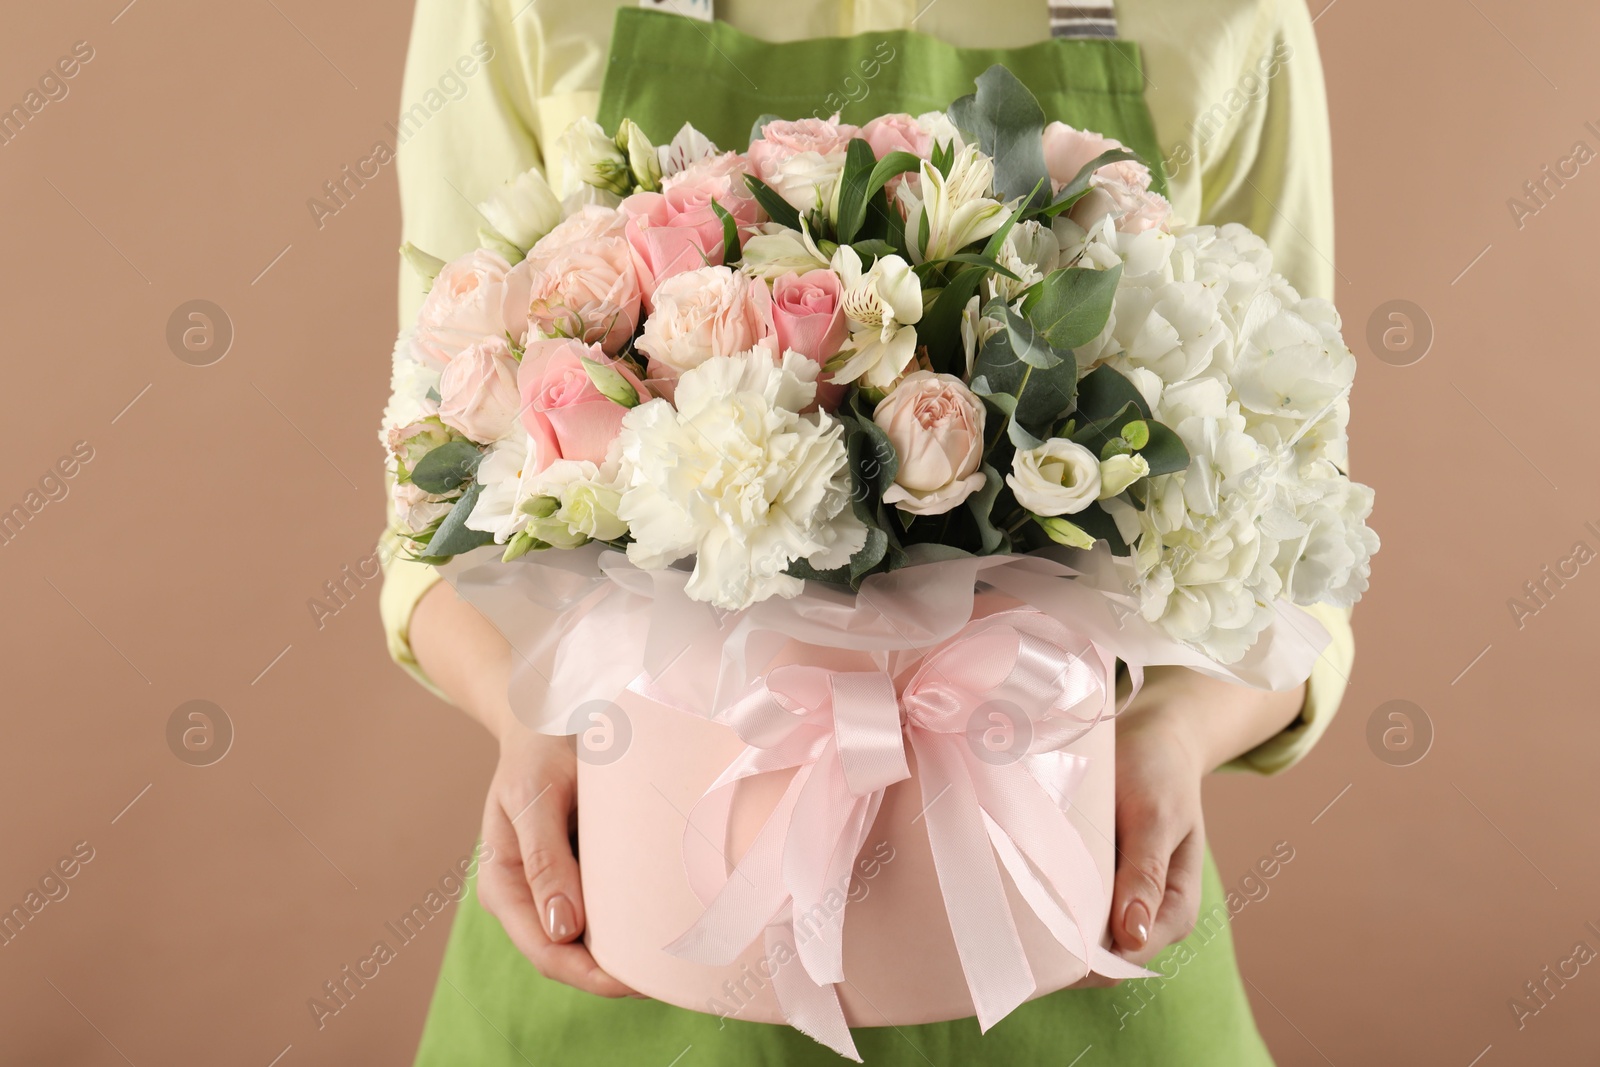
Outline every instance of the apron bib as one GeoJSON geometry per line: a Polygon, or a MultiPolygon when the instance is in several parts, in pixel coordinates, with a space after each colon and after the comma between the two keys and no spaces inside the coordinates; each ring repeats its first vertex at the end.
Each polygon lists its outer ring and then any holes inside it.
{"type": "Polygon", "coordinates": [[[1146,101],[1140,51],[1135,43],[1114,39],[1115,21],[1111,6],[1073,7],[1051,4],[1052,39],[1015,49],[960,48],[912,30],[900,30],[780,43],[760,41],[720,22],[705,22],[665,11],[625,7],[618,11],[596,118],[611,133],[624,117],[633,120],[655,144],[667,143],[686,120],[724,150],[745,150],[755,121],[765,114],[791,119],[840,115],[842,121],[858,125],[884,113],[943,111],[953,100],[972,92],[976,77],[996,63],[1005,65],[1034,93],[1047,118],[1119,140],[1149,164],[1156,192],[1167,193],[1159,162],[1162,156],[1146,101]]]}

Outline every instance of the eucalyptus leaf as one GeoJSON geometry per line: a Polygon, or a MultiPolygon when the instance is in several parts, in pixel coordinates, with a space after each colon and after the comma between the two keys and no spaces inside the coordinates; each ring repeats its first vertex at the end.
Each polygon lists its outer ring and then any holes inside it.
{"type": "Polygon", "coordinates": [[[1148,444],[1137,450],[1139,455],[1145,458],[1149,466],[1149,474],[1153,476],[1186,470],[1190,464],[1191,457],[1184,443],[1175,431],[1161,423],[1146,420],[1150,438],[1148,444]]]}
{"type": "Polygon", "coordinates": [[[1040,179],[1049,180],[1043,154],[1042,133],[1045,123],[1045,115],[1037,100],[1022,82],[1003,65],[995,64],[977,78],[975,93],[962,97],[950,105],[949,116],[957,127],[970,134],[983,152],[993,158],[995,167],[995,187],[1000,199],[1006,201],[1021,199],[1032,205],[1040,195],[1040,179]]]}
{"type": "Polygon", "coordinates": [[[1001,475],[991,465],[985,464],[980,468],[985,478],[985,486],[968,497],[966,503],[975,520],[984,554],[991,554],[997,551],[1005,541],[1005,534],[993,525],[991,516],[995,501],[1004,485],[1001,475]]]}
{"type": "Polygon", "coordinates": [[[433,559],[442,559],[461,554],[493,541],[493,534],[468,528],[464,524],[470,515],[482,490],[482,484],[474,483],[459,499],[428,542],[428,558],[433,559]]]}
{"type": "Polygon", "coordinates": [[[1102,364],[1081,378],[1078,385],[1077,415],[1089,421],[1110,417],[1130,403],[1134,403],[1142,418],[1149,419],[1152,413],[1143,396],[1127,377],[1107,364],[1102,364]]]}
{"type": "Polygon", "coordinates": [[[764,139],[764,127],[772,122],[783,121],[781,116],[769,113],[763,113],[753,123],[747,143],[764,139]]]}
{"type": "Polygon", "coordinates": [[[1095,339],[1104,329],[1109,318],[1122,268],[1120,264],[1109,269],[1065,268],[1052,272],[1029,290],[1022,304],[1022,312],[1054,348],[1069,350],[1078,348],[1095,339]]]}
{"type": "Polygon", "coordinates": [[[985,340],[974,361],[973,376],[985,378],[985,387],[995,393],[1006,393],[1017,400],[1012,419],[1034,434],[1047,434],[1048,427],[1072,407],[1075,396],[1076,362],[1054,350],[1017,314],[996,301],[985,310],[987,314],[1000,319],[1005,326],[985,340]]]}
{"type": "Polygon", "coordinates": [[[470,442],[458,440],[445,443],[431,450],[420,459],[411,473],[411,480],[419,488],[431,494],[449,493],[458,488],[471,477],[482,457],[482,453],[470,442]]]}

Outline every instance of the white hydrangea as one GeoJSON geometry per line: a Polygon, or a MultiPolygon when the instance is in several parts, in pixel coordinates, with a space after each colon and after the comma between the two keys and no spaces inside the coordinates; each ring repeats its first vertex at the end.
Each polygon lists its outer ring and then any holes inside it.
{"type": "Polygon", "coordinates": [[[1372,508],[1372,490],[1343,478],[1354,357],[1340,337],[1338,314],[1329,302],[1302,296],[1272,269],[1272,254],[1261,239],[1238,224],[1122,234],[1105,222],[1086,230],[1060,217],[1053,226],[1063,265],[1124,269],[1110,319],[1100,337],[1076,351],[1082,374],[1105,362],[1129,377],[1151,406],[1155,417],[1178,433],[1192,456],[1187,470],[1150,479],[1147,507],[1141,511],[1115,500],[1105,502],[1125,540],[1134,546],[1135,583],[1144,616],[1225,664],[1243,657],[1272,617],[1272,602],[1281,595],[1302,606],[1320,602],[1349,606],[1365,588],[1378,537],[1364,524],[1372,508]]]}
{"type": "Polygon", "coordinates": [[[716,356],[683,374],[676,385],[675,404],[657,397],[628,412],[620,433],[623,493],[617,513],[634,534],[627,555],[639,568],[659,569],[692,554],[697,558],[686,590],[690,597],[732,611],[773,595],[791,597],[802,591],[803,582],[784,573],[796,559],[821,571],[844,565],[865,542],[865,529],[851,510],[849,474],[841,424],[823,413],[798,414],[815,399],[817,363],[791,351],[778,364],[764,347],[736,356],[716,356]]]}

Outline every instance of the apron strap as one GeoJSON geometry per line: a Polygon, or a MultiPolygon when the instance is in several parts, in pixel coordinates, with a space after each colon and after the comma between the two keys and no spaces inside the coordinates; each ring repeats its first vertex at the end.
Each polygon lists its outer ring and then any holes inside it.
{"type": "MultiPolygon", "coordinates": [[[[1046,0],[1047,4],[1051,37],[1061,39],[1082,39],[1089,38],[1114,39],[1118,35],[1114,0],[1046,0]]],[[[679,14],[703,22],[714,21],[713,0],[637,0],[642,9],[679,14]]]]}
{"type": "Polygon", "coordinates": [[[1059,39],[1082,39],[1086,38],[1113,39],[1117,37],[1117,24],[1113,0],[1080,0],[1076,4],[1070,0],[1047,0],[1051,37],[1059,39]]]}

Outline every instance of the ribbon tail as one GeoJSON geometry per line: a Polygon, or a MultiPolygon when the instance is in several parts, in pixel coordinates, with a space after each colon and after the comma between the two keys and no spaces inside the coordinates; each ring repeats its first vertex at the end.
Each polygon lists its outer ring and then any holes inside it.
{"type": "MultiPolygon", "coordinates": [[[[786,960],[775,968],[773,976],[774,989],[785,1019],[795,1028],[844,1057],[858,1063],[863,1061],[855,1046],[834,985],[815,983],[802,967],[793,965],[794,960],[786,960]]],[[[783,923],[768,926],[766,936],[767,959],[773,959],[788,948],[782,937],[783,923]]]]}
{"type": "Polygon", "coordinates": [[[1036,992],[1037,986],[1018,935],[964,757],[965,737],[912,732],[924,802],[924,815],[935,867],[953,936],[981,1028],[985,1032],[1036,992]]]}
{"type": "Polygon", "coordinates": [[[789,819],[782,860],[782,880],[792,901],[795,948],[810,978],[821,985],[844,981],[842,954],[843,930],[851,868],[865,828],[863,817],[871,799],[851,795],[833,741],[829,741],[817,763],[813,764],[789,819]]]}

